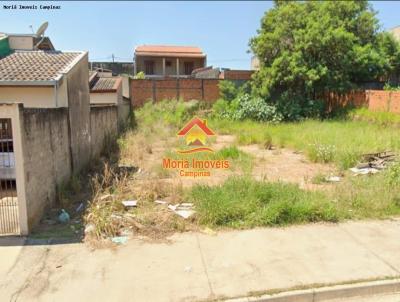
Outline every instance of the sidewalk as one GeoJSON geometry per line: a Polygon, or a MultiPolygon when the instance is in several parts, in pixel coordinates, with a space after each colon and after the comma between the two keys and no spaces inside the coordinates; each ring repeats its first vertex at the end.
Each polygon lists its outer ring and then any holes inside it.
{"type": "MultiPolygon", "coordinates": [[[[130,240],[127,245],[114,249],[90,251],[84,244],[25,246],[18,253],[18,260],[10,268],[5,279],[0,279],[0,296],[8,300],[12,299],[20,301],[76,301],[191,301],[244,296],[279,289],[299,288],[316,285],[333,284],[400,276],[400,219],[388,221],[351,222],[342,224],[319,224],[281,228],[270,228],[241,231],[223,232],[215,236],[196,233],[179,234],[172,237],[170,243],[147,243],[137,240],[130,240]]],[[[0,247],[0,262],[8,260],[3,257],[3,247],[0,247]]]]}

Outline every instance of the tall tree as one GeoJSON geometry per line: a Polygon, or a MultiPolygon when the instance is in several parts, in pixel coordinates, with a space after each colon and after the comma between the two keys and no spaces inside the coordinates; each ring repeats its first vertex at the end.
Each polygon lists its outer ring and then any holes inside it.
{"type": "Polygon", "coordinates": [[[367,1],[307,1],[303,2],[285,1],[276,1],[274,7],[266,12],[261,22],[261,27],[255,37],[250,40],[250,46],[252,50],[260,60],[260,70],[255,74],[254,85],[256,93],[265,97],[269,97],[285,92],[295,95],[303,99],[312,98],[317,94],[327,90],[339,92],[344,92],[354,87],[357,83],[376,79],[384,75],[393,68],[393,61],[398,52],[398,45],[389,38],[379,33],[379,26],[376,14],[367,1]]]}

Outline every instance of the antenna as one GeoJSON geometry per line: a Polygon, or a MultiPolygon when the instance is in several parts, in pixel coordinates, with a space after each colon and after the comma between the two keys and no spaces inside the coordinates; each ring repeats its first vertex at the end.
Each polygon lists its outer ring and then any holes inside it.
{"type": "Polygon", "coordinates": [[[40,44],[42,43],[45,38],[44,34],[48,26],[48,22],[44,22],[39,28],[36,33],[36,37],[38,38],[41,37],[40,41],[35,44],[33,48],[36,49],[37,49],[40,44]]]}
{"type": "Polygon", "coordinates": [[[39,28],[36,33],[36,36],[39,37],[43,35],[44,35],[45,32],[48,26],[48,22],[44,22],[39,28]]]}

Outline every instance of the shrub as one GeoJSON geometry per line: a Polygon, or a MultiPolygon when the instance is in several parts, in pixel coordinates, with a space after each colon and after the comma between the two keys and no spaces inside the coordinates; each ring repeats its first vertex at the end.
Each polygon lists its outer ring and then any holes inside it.
{"type": "Polygon", "coordinates": [[[134,77],[134,79],[145,79],[145,73],[142,71],[138,72],[134,77]]]}
{"type": "Polygon", "coordinates": [[[320,100],[312,100],[308,99],[304,100],[287,92],[283,92],[277,101],[277,110],[282,114],[283,118],[287,121],[297,121],[301,120],[305,118],[320,118],[324,116],[325,110],[325,102],[320,100]]]}
{"type": "Polygon", "coordinates": [[[399,185],[400,183],[400,162],[396,162],[389,168],[387,173],[388,175],[389,183],[392,185],[399,185]]]}
{"type": "Polygon", "coordinates": [[[228,102],[233,100],[237,97],[239,93],[239,89],[238,88],[233,81],[224,80],[219,82],[219,88],[221,97],[226,101],[228,101],[228,102]]]}
{"type": "Polygon", "coordinates": [[[309,151],[308,149],[308,154],[311,160],[315,162],[320,162],[325,163],[332,162],[335,156],[336,151],[336,147],[333,145],[327,145],[316,143],[314,144],[310,144],[309,151]]]}
{"type": "Polygon", "coordinates": [[[275,123],[282,121],[283,117],[278,111],[276,107],[267,104],[262,98],[258,97],[252,97],[248,94],[244,94],[238,98],[238,110],[234,114],[234,119],[241,120],[249,119],[257,121],[267,121],[275,123]]]}

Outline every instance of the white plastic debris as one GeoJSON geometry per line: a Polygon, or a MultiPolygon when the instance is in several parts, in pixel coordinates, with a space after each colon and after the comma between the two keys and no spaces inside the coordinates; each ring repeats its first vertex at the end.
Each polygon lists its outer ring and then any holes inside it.
{"type": "Polygon", "coordinates": [[[88,224],[85,228],[84,233],[86,234],[91,233],[95,231],[95,226],[92,224],[88,224]]]}
{"type": "Polygon", "coordinates": [[[155,200],[154,202],[158,204],[167,204],[168,202],[161,200],[155,200]]]}
{"type": "Polygon", "coordinates": [[[122,201],[122,204],[126,207],[136,207],[137,205],[137,200],[128,200],[126,201],[122,201]]]}
{"type": "Polygon", "coordinates": [[[360,168],[352,167],[354,168],[350,168],[350,172],[351,171],[356,174],[354,175],[359,175],[374,174],[379,172],[379,170],[374,168],[360,168]]]}
{"type": "Polygon", "coordinates": [[[189,203],[182,203],[180,204],[172,205],[168,205],[168,208],[174,212],[176,214],[186,219],[193,215],[196,212],[191,208],[193,208],[193,204],[189,203]]]}
{"type": "Polygon", "coordinates": [[[329,182],[340,182],[341,178],[338,176],[328,176],[330,177],[326,177],[325,180],[329,182]]]}
{"type": "Polygon", "coordinates": [[[128,237],[126,236],[115,236],[117,237],[112,237],[111,240],[113,243],[120,244],[126,244],[128,240],[128,237]]]}

